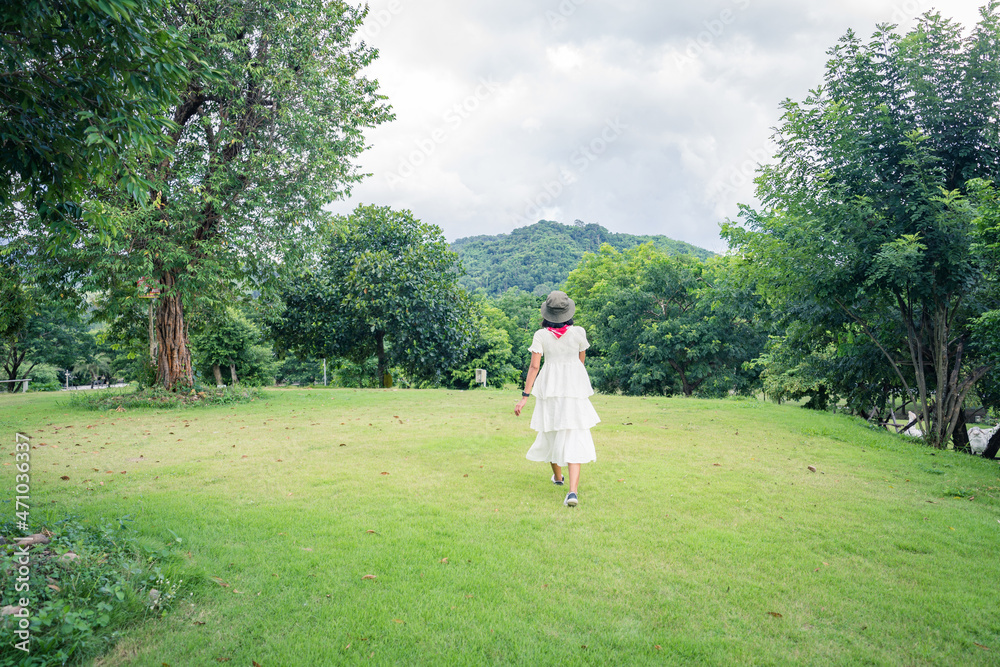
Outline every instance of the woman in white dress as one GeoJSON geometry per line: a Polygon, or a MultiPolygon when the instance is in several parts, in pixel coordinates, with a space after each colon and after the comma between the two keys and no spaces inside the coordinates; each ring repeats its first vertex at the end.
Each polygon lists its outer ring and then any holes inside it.
{"type": "Polygon", "coordinates": [[[526,457],[530,460],[550,463],[553,471],[552,483],[563,486],[562,467],[568,467],[570,488],[563,504],[575,507],[578,503],[578,487],[581,464],[597,460],[590,429],[601,421],[588,398],[594,393],[584,364],[586,351],[589,347],[584,328],[572,325],[576,304],[562,291],[552,291],[541,308],[542,328],[535,332],[529,350],[532,354],[522,398],[515,406],[515,414],[519,416],[530,395],[535,395],[536,402],[530,425],[538,434],[526,457]],[[543,355],[546,363],[541,365],[543,355]]]}

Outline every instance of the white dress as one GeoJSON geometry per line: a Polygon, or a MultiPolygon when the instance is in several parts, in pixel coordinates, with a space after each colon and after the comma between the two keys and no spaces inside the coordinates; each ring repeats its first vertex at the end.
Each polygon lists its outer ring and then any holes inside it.
{"type": "Polygon", "coordinates": [[[589,429],[601,421],[589,399],[594,393],[588,373],[579,358],[579,352],[589,348],[585,330],[578,326],[571,326],[563,336],[557,339],[547,328],[535,332],[529,351],[542,354],[543,362],[532,389],[536,402],[529,426],[539,433],[525,458],[534,461],[549,462],[564,466],[570,463],[585,463],[597,460],[594,443],[589,429]]]}

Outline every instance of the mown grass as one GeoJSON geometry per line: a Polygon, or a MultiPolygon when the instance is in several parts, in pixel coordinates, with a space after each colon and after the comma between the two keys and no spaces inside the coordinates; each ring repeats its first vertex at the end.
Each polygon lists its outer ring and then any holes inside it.
{"type": "Polygon", "coordinates": [[[995,462],[929,449],[868,428],[858,420],[758,402],[594,397],[603,422],[594,431],[599,461],[583,466],[578,509],[562,507],[563,488],[551,486],[548,467],[523,459],[534,433],[512,413],[516,391],[268,390],[263,402],[219,408],[99,413],[76,411],[53,395],[16,395],[0,399],[0,426],[12,449],[15,430],[34,437],[32,492],[36,506],[47,505],[52,516],[130,517],[145,539],[181,543],[189,552],[187,566],[202,575],[193,600],[129,632],[97,665],[288,664],[759,664],[990,665],[1000,653],[1000,627],[995,584],[997,547],[1000,543],[1000,466],[995,462]]]}

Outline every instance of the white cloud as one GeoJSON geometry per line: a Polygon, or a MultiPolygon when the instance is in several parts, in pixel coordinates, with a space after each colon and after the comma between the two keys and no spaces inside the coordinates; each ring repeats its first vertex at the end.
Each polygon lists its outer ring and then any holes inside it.
{"type": "MultiPolygon", "coordinates": [[[[791,0],[711,0],[701,3],[656,2],[652,0],[513,0],[503,3],[468,3],[444,0],[372,0],[366,39],[381,51],[371,70],[398,115],[395,121],[368,133],[372,148],[361,157],[361,169],[374,175],[355,188],[352,200],[331,205],[338,212],[349,212],[359,201],[411,209],[419,218],[442,227],[449,241],[467,235],[504,233],[540,218],[599,222],[613,231],[665,235],[720,251],[718,227],[723,218],[736,216],[739,202],[753,203],[752,169],[770,156],[769,129],[778,124],[781,99],[799,99],[822,81],[828,51],[849,27],[866,38],[880,21],[910,24],[912,17],[931,8],[930,0],[843,0],[836,2],[795,2],[791,0]]],[[[977,1],[952,0],[932,5],[970,27],[978,17],[977,1]]]]}

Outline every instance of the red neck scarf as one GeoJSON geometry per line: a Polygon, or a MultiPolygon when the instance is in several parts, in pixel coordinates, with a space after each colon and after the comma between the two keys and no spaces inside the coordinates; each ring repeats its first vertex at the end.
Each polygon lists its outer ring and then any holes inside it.
{"type": "Polygon", "coordinates": [[[557,339],[561,338],[568,330],[570,327],[570,325],[567,325],[560,328],[547,327],[547,330],[551,332],[557,339]]]}

